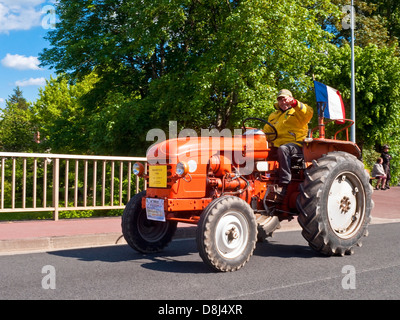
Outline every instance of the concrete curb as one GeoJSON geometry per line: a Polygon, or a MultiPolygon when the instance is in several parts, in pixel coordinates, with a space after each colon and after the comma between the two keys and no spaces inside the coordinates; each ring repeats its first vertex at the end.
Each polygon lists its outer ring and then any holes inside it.
{"type": "MultiPolygon", "coordinates": [[[[31,238],[4,240],[0,240],[0,255],[14,254],[21,253],[50,251],[83,248],[127,244],[121,232],[115,233],[86,234],[82,235],[56,236],[47,237],[31,238]]],[[[174,239],[190,238],[195,238],[196,226],[192,227],[178,228],[174,237],[174,239]]]]}
{"type": "Polygon", "coordinates": [[[21,252],[44,251],[78,248],[83,247],[90,247],[110,245],[118,244],[122,243],[120,233],[108,233],[106,234],[93,234],[85,235],[63,236],[50,237],[30,238],[11,240],[0,240],[0,254],[9,254],[21,252]]]}

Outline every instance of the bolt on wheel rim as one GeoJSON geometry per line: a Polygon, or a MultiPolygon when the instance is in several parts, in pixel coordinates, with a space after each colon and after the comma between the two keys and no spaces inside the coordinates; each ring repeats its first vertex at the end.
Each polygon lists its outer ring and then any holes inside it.
{"type": "Polygon", "coordinates": [[[329,191],[327,206],[329,223],[332,229],[339,238],[346,239],[351,238],[361,227],[365,213],[365,198],[361,181],[359,180],[357,176],[350,172],[345,172],[336,177],[333,182],[329,191]]]}
{"type": "Polygon", "coordinates": [[[247,245],[248,239],[248,233],[249,229],[247,221],[241,213],[237,212],[228,212],[220,218],[217,226],[215,235],[216,243],[216,247],[218,251],[223,257],[228,258],[234,258],[240,255],[243,251],[247,245]]]}

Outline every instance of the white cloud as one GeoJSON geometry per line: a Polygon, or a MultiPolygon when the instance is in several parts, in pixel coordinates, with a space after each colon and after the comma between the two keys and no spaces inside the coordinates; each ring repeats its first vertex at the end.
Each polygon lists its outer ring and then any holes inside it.
{"type": "Polygon", "coordinates": [[[6,102],[5,101],[5,99],[4,98],[0,98],[0,103],[6,102]]]}
{"type": "Polygon", "coordinates": [[[19,80],[15,82],[15,85],[20,87],[31,86],[44,86],[46,83],[46,79],[43,77],[39,78],[32,78],[25,80],[19,80]]]}
{"type": "Polygon", "coordinates": [[[40,65],[40,63],[37,57],[31,56],[27,57],[22,55],[17,54],[13,55],[8,53],[5,58],[4,57],[1,61],[2,65],[6,67],[21,70],[40,70],[39,63],[40,65]]]}
{"type": "Polygon", "coordinates": [[[45,0],[0,0],[0,33],[7,33],[14,30],[28,30],[33,27],[41,25],[42,14],[41,9],[42,5],[47,1],[45,0]]]}

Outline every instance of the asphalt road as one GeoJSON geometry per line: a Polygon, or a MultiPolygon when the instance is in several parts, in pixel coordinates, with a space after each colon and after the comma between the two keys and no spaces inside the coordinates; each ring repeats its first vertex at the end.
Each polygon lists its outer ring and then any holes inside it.
{"type": "Polygon", "coordinates": [[[165,304],[165,300],[219,300],[228,304],[229,300],[314,299],[400,299],[400,223],[377,224],[369,227],[369,237],[365,238],[361,248],[356,247],[354,255],[341,257],[322,257],[309,248],[300,231],[280,232],[276,233],[270,242],[258,245],[250,261],[241,270],[231,273],[216,273],[209,270],[199,257],[194,239],[174,240],[163,253],[142,256],[126,245],[3,256],[0,256],[0,299],[44,299],[48,300],[57,299],[156,299],[161,301],[152,306],[156,308],[165,304]]]}

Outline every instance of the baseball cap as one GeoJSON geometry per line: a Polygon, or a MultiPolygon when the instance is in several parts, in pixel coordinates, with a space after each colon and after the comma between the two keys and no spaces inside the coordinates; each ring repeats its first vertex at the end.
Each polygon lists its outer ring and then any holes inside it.
{"type": "Polygon", "coordinates": [[[286,89],[283,89],[279,91],[277,97],[277,98],[282,97],[293,97],[292,93],[290,93],[292,92],[286,89]]]}

